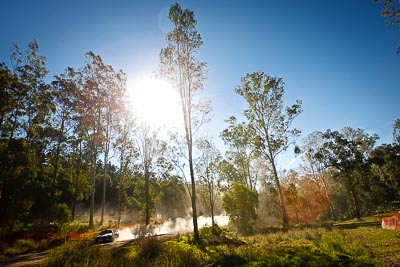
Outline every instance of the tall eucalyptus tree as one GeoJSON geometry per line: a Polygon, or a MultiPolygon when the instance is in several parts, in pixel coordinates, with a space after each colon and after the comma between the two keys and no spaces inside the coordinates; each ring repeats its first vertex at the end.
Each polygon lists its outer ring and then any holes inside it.
{"type": "Polygon", "coordinates": [[[160,75],[170,81],[179,93],[185,132],[185,139],[187,147],[189,169],[191,180],[191,197],[193,216],[194,238],[198,243],[200,240],[198,230],[196,200],[196,191],[193,158],[193,137],[197,127],[202,124],[204,116],[209,110],[208,106],[195,102],[195,95],[203,86],[203,82],[206,78],[205,63],[197,60],[196,55],[200,47],[203,43],[202,39],[196,28],[197,22],[194,15],[194,12],[188,9],[182,9],[178,3],[174,3],[169,10],[169,19],[173,26],[173,30],[168,33],[166,39],[167,43],[167,47],[162,49],[160,53],[160,75]],[[199,111],[199,117],[194,115],[199,111]]]}
{"type": "Polygon", "coordinates": [[[81,89],[80,98],[78,103],[80,123],[85,132],[90,150],[91,160],[91,184],[92,188],[90,204],[89,225],[90,229],[94,227],[95,188],[96,176],[97,172],[96,167],[99,153],[103,145],[105,127],[102,123],[102,118],[105,106],[105,97],[107,93],[106,80],[107,67],[100,56],[92,52],[85,53],[86,65],[81,69],[83,86],[81,89]]]}
{"type": "Polygon", "coordinates": [[[292,106],[284,108],[283,106],[284,84],[281,78],[277,78],[271,77],[261,71],[245,75],[241,80],[241,84],[235,88],[235,92],[244,98],[247,103],[247,107],[244,111],[244,115],[247,121],[247,130],[250,131],[251,141],[254,149],[258,153],[269,163],[272,169],[272,173],[279,195],[282,212],[283,230],[288,229],[288,219],[286,209],[284,196],[280,184],[280,180],[278,174],[276,159],[278,155],[284,151],[294,142],[295,138],[299,135],[300,131],[295,128],[291,129],[291,125],[294,119],[302,112],[301,105],[301,101],[297,100],[292,106]]]}

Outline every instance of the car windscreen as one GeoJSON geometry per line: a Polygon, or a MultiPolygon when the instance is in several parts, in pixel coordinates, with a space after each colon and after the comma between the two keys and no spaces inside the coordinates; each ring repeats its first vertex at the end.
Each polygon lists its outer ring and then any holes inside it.
{"type": "Polygon", "coordinates": [[[110,234],[111,233],[112,235],[112,230],[104,230],[102,231],[101,231],[100,235],[110,234]]]}

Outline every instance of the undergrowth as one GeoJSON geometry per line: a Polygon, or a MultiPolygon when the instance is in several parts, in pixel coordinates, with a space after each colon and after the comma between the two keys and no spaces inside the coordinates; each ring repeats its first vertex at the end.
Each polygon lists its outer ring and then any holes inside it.
{"type": "Polygon", "coordinates": [[[108,251],[102,249],[98,246],[93,246],[93,242],[84,240],[80,240],[78,241],[70,241],[59,247],[52,250],[50,254],[42,266],[54,267],[58,267],[80,266],[84,267],[93,266],[103,267],[108,266],[112,266],[111,261],[112,260],[111,255],[108,251]]]}
{"type": "Polygon", "coordinates": [[[375,227],[361,227],[354,229],[337,229],[331,230],[324,228],[310,228],[239,238],[230,236],[228,232],[222,231],[217,232],[206,229],[201,231],[202,245],[200,246],[194,244],[192,235],[182,235],[169,240],[160,240],[153,238],[149,238],[122,249],[107,252],[96,246],[92,246],[87,243],[75,243],[75,245],[67,245],[51,255],[45,266],[169,266],[222,266],[358,266],[400,266],[400,233],[375,227]]]}
{"type": "Polygon", "coordinates": [[[40,240],[26,239],[22,238],[24,239],[19,239],[14,242],[11,244],[7,242],[0,242],[0,254],[4,257],[8,257],[23,254],[33,252],[37,252],[46,249],[49,245],[49,241],[45,239],[40,240]]]}

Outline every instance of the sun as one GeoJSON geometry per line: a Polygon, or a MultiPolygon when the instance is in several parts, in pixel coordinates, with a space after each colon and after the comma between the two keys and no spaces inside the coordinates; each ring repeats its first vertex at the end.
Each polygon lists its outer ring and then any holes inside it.
{"type": "Polygon", "coordinates": [[[180,104],[179,96],[175,89],[167,81],[150,77],[144,77],[133,82],[130,92],[130,97],[132,104],[132,108],[133,116],[139,120],[153,127],[164,127],[172,128],[179,127],[182,122],[182,112],[180,104]]]}

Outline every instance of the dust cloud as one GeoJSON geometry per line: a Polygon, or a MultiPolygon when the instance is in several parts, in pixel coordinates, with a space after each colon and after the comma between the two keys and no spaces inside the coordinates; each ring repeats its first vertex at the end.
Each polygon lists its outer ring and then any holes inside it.
{"type": "MultiPolygon", "coordinates": [[[[131,227],[124,228],[119,231],[119,241],[141,238],[156,235],[162,235],[184,233],[193,231],[193,221],[192,217],[186,217],[184,218],[169,219],[161,224],[154,224],[146,226],[137,224],[131,227]]],[[[198,219],[198,225],[199,229],[206,227],[211,227],[212,223],[211,217],[200,216],[198,219]]],[[[225,215],[219,215],[214,217],[215,221],[218,226],[226,226],[229,222],[229,217],[225,215]]]]}

